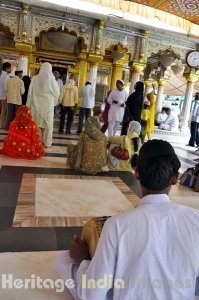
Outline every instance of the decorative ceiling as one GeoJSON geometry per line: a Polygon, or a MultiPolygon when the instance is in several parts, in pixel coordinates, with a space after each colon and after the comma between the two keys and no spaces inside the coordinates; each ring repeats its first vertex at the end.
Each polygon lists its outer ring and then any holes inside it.
{"type": "Polygon", "coordinates": [[[124,0],[126,1],[138,3],[140,4],[149,6],[163,11],[173,14],[188,20],[194,23],[199,25],[199,0],[132,0],[124,0]]]}

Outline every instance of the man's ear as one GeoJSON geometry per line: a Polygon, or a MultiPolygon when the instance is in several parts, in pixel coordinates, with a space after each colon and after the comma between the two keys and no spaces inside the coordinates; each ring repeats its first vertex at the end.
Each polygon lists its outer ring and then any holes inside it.
{"type": "Polygon", "coordinates": [[[138,179],[140,179],[139,173],[137,165],[134,169],[136,179],[140,180],[138,179]]]}
{"type": "Polygon", "coordinates": [[[178,181],[179,177],[179,172],[175,174],[171,177],[171,185],[176,185],[178,181]]]}

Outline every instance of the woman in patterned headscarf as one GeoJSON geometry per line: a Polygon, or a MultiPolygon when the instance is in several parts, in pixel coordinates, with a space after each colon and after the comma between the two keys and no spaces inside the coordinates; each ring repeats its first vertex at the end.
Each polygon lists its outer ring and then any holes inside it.
{"type": "Polygon", "coordinates": [[[27,106],[30,108],[33,118],[40,129],[42,134],[43,144],[44,142],[45,147],[51,147],[52,143],[53,128],[54,114],[54,108],[58,103],[58,99],[60,92],[58,85],[52,72],[52,67],[50,63],[45,62],[42,65],[38,75],[34,76],[31,81],[28,94],[27,106]]]}
{"type": "Polygon", "coordinates": [[[110,170],[127,171],[131,171],[134,166],[133,159],[134,159],[134,155],[138,153],[141,146],[141,141],[139,137],[141,129],[141,126],[139,122],[135,121],[131,121],[128,128],[127,135],[109,137],[108,139],[111,144],[111,146],[109,150],[108,159],[108,163],[110,170]],[[120,159],[114,156],[112,150],[116,145],[120,147],[121,149],[129,151],[128,152],[128,159],[120,159]]]}
{"type": "Polygon", "coordinates": [[[4,154],[14,158],[35,159],[45,155],[39,131],[34,121],[33,121],[31,113],[28,107],[22,105],[18,110],[16,116],[12,122],[9,127],[8,135],[4,141],[3,146],[4,147],[0,150],[0,154],[4,154]]]}
{"type": "Polygon", "coordinates": [[[107,162],[106,136],[100,131],[100,125],[99,118],[95,116],[91,116],[93,117],[88,118],[85,125],[85,132],[81,133],[79,141],[77,145],[68,145],[67,149],[68,151],[68,158],[67,163],[70,167],[74,169],[79,170],[88,174],[94,174],[99,173],[104,171],[108,171],[107,162]]]}

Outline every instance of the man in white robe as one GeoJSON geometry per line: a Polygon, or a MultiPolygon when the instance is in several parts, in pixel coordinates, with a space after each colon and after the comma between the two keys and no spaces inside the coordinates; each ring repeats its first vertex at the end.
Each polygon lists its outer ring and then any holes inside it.
{"type": "Polygon", "coordinates": [[[110,105],[110,107],[108,115],[108,135],[110,136],[114,136],[116,133],[121,122],[122,122],[124,114],[125,104],[127,100],[128,96],[128,94],[124,89],[124,82],[121,80],[117,80],[116,85],[117,89],[114,89],[109,95],[107,99],[107,101],[110,105]]]}
{"type": "Polygon", "coordinates": [[[90,260],[87,245],[79,237],[75,237],[71,243],[70,250],[61,252],[57,258],[56,267],[60,277],[65,281],[73,296],[78,300],[104,300],[109,299],[120,300],[195,300],[195,291],[199,292],[199,285],[196,285],[196,281],[199,276],[199,211],[192,208],[173,203],[168,196],[171,186],[177,183],[180,166],[180,162],[175,153],[173,148],[168,142],[160,140],[152,140],[144,144],[140,151],[136,171],[136,175],[141,184],[143,197],[140,201],[140,205],[136,208],[112,217],[105,223],[94,257],[90,260]]]}
{"type": "Polygon", "coordinates": [[[174,113],[172,112],[170,108],[166,108],[166,112],[167,116],[166,120],[161,124],[160,123],[159,129],[171,131],[178,131],[179,125],[179,120],[178,116],[174,113]]]}
{"type": "Polygon", "coordinates": [[[45,147],[51,147],[52,143],[53,128],[54,114],[54,106],[58,105],[58,100],[60,92],[59,87],[52,72],[52,67],[50,63],[45,62],[42,65],[38,75],[37,75],[32,78],[29,90],[27,104],[26,104],[30,109],[34,119],[37,125],[40,129],[42,134],[42,139],[45,147]]]}

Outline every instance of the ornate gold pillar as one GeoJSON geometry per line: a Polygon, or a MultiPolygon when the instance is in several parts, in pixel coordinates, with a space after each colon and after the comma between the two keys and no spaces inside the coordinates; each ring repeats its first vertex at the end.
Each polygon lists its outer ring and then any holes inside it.
{"type": "Polygon", "coordinates": [[[145,69],[146,65],[145,63],[137,62],[136,62],[132,64],[131,69],[132,73],[131,80],[130,89],[129,93],[131,94],[134,90],[134,89],[136,82],[140,80],[140,76],[142,71],[145,69]]]}
{"type": "Polygon", "coordinates": [[[85,85],[87,79],[88,71],[88,65],[87,56],[86,52],[84,53],[80,53],[79,58],[79,65],[78,63],[79,69],[79,73],[78,86],[80,92],[81,90],[85,85]]]}
{"type": "Polygon", "coordinates": [[[123,57],[117,61],[113,62],[112,76],[111,80],[111,84],[110,89],[112,90],[116,88],[116,81],[118,80],[122,80],[123,78],[123,70],[125,66],[128,62],[129,58],[129,54],[125,53],[123,57]]]}
{"type": "Polygon", "coordinates": [[[147,95],[148,94],[152,91],[153,87],[153,81],[149,79],[144,82],[145,86],[145,98],[147,95]]]}
{"type": "Polygon", "coordinates": [[[20,40],[26,42],[30,41],[29,40],[28,29],[28,19],[29,9],[29,5],[28,5],[24,3],[23,5],[22,3],[22,12],[23,16],[22,25],[22,31],[20,36],[20,40]]]}
{"type": "Polygon", "coordinates": [[[161,112],[162,108],[163,99],[164,89],[164,88],[168,81],[168,78],[160,77],[158,81],[158,90],[157,94],[156,107],[156,113],[157,113],[161,112]]]}
{"type": "Polygon", "coordinates": [[[95,48],[95,53],[98,54],[103,54],[104,51],[103,46],[104,30],[105,22],[102,20],[100,20],[98,24],[98,29],[95,48]]]}
{"type": "Polygon", "coordinates": [[[184,101],[182,111],[180,115],[180,130],[183,132],[189,131],[188,125],[188,121],[190,116],[191,102],[192,104],[193,93],[194,85],[197,80],[199,80],[199,75],[195,73],[189,72],[190,73],[185,73],[183,74],[187,81],[187,86],[184,101]]]}

